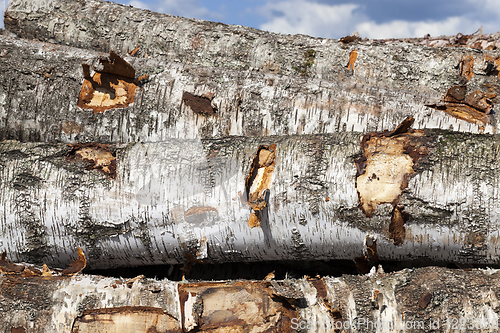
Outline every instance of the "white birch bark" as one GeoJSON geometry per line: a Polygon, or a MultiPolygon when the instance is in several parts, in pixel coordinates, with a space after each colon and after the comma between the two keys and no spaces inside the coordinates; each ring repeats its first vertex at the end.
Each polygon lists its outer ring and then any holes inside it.
{"type": "Polygon", "coordinates": [[[498,298],[499,270],[476,270],[466,271],[429,267],[386,274],[379,269],[367,275],[317,279],[306,278],[277,281],[234,281],[178,283],[166,280],[108,278],[100,276],[80,275],[60,278],[46,277],[21,278],[15,275],[0,275],[0,329],[4,332],[64,333],[89,332],[217,332],[369,332],[497,332],[499,315],[498,298]]]}
{"type": "MultiPolygon", "coordinates": [[[[224,68],[209,68],[201,66],[160,62],[156,60],[124,57],[136,71],[136,79],[147,74],[149,80],[135,90],[135,101],[130,105],[97,113],[77,106],[84,79],[83,62],[94,68],[102,68],[98,58],[106,58],[105,54],[79,49],[0,36],[1,50],[0,67],[4,74],[0,76],[0,139],[14,139],[23,141],[110,142],[162,141],[171,138],[207,138],[234,135],[253,136],[382,131],[395,128],[404,118],[411,116],[415,118],[414,128],[436,128],[475,133],[481,132],[496,133],[496,114],[487,115],[478,111],[466,121],[425,105],[435,104],[442,100],[448,89],[460,80],[460,70],[455,68],[461,57],[473,51],[462,49],[408,49],[405,54],[421,54],[428,61],[432,59],[431,51],[437,57],[431,63],[438,67],[435,74],[412,78],[407,75],[381,78],[375,83],[362,82],[357,75],[342,67],[343,74],[330,81],[302,76],[290,76],[252,71],[237,71],[224,68]],[[213,96],[212,100],[204,99],[215,111],[213,115],[203,113],[183,100],[186,93],[201,96],[213,96]]],[[[498,77],[481,75],[474,75],[468,85],[468,94],[480,87],[490,87],[492,91],[500,91],[498,77]]],[[[368,51],[383,54],[404,54],[390,46],[366,46],[368,51]]],[[[485,56],[496,51],[480,51],[474,55],[480,63],[485,56]]],[[[367,63],[373,71],[386,75],[377,63],[367,63]]],[[[417,62],[406,61],[407,66],[416,66],[417,62]]],[[[495,109],[497,97],[491,99],[495,109]]]]}
{"type": "MultiPolygon", "coordinates": [[[[101,268],[186,262],[190,257],[212,262],[312,259],[351,259],[364,256],[370,244],[376,240],[376,252],[380,260],[425,260],[440,262],[494,263],[498,261],[499,213],[498,172],[498,139],[494,137],[430,131],[425,134],[430,154],[413,165],[414,172],[397,200],[380,196],[392,181],[380,180],[378,192],[368,202],[375,209],[364,215],[358,196],[360,185],[355,162],[361,155],[360,134],[275,137],[259,139],[231,138],[212,140],[169,140],[159,143],[140,143],[123,146],[73,148],[63,144],[25,143],[5,141],[0,144],[0,178],[2,182],[0,202],[3,211],[0,220],[1,245],[15,260],[64,266],[69,260],[68,251],[79,246],[88,254],[90,268],[101,268]],[[247,184],[258,148],[275,143],[275,158],[269,186],[259,190],[260,199],[249,205],[245,191],[254,192],[261,176],[247,184]],[[392,236],[391,227],[402,211],[408,215],[400,227],[401,244],[392,236]],[[100,172],[115,165],[110,161],[116,153],[116,178],[100,172]],[[260,228],[249,228],[252,213],[260,216],[260,228]],[[76,155],[88,157],[79,163],[76,155]],[[258,208],[258,202],[265,202],[264,208],[258,208]]],[[[382,164],[390,169],[399,165],[382,164]]],[[[367,161],[370,166],[380,163],[367,161]]]]}

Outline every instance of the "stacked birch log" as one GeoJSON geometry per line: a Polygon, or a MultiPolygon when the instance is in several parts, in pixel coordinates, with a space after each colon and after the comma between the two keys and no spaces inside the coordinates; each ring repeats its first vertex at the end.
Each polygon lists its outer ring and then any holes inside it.
{"type": "Polygon", "coordinates": [[[106,2],[54,0],[37,3],[13,0],[6,12],[0,50],[0,245],[12,261],[57,267],[69,266],[80,246],[90,268],[175,264],[214,263],[291,260],[353,260],[364,275],[243,282],[181,283],[139,278],[131,281],[86,275],[64,276],[36,275],[34,268],[16,266],[5,257],[1,257],[0,326],[4,331],[62,332],[133,331],[244,331],[243,326],[258,331],[371,331],[370,324],[380,331],[423,329],[449,330],[466,325],[494,331],[499,316],[497,270],[456,271],[431,267],[385,274],[378,262],[393,261],[494,265],[499,262],[500,212],[500,150],[496,110],[499,100],[500,33],[399,40],[369,40],[350,35],[338,40],[276,34],[244,27],[177,17],[106,2]],[[32,290],[34,302],[22,290],[32,290]],[[117,324],[128,320],[136,326],[117,324]]]}

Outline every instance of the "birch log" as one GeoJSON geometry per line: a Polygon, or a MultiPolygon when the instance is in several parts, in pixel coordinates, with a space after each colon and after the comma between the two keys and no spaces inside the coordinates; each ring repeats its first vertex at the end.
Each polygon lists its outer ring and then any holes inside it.
{"type": "Polygon", "coordinates": [[[497,332],[499,315],[499,270],[476,270],[466,271],[429,267],[386,274],[381,270],[362,276],[345,276],[338,278],[304,279],[288,279],[280,281],[248,281],[176,283],[166,280],[158,281],[139,277],[128,280],[98,276],[80,275],[72,277],[22,277],[15,275],[0,275],[0,329],[4,332],[62,333],[105,332],[135,333],[162,332],[320,332],[497,332]]]}
{"type": "Polygon", "coordinates": [[[351,133],[311,136],[182,140],[171,139],[158,143],[140,143],[124,145],[23,143],[8,141],[0,142],[0,169],[1,245],[14,260],[63,266],[69,262],[69,252],[80,245],[89,258],[89,266],[95,268],[180,263],[199,260],[210,262],[329,259],[410,260],[441,262],[496,263],[499,258],[499,142],[497,136],[463,134],[430,130],[365,135],[351,133]]]}
{"type": "Polygon", "coordinates": [[[0,36],[0,134],[0,139],[14,139],[23,141],[110,142],[162,141],[169,138],[207,138],[231,135],[249,136],[310,134],[381,131],[394,128],[408,116],[415,117],[414,128],[437,128],[474,133],[497,133],[496,115],[476,109],[484,102],[487,108],[495,109],[500,89],[499,77],[478,72],[465,85],[457,86],[463,75],[460,69],[455,68],[463,57],[471,53],[480,64],[488,57],[493,58],[497,51],[473,51],[463,48],[433,48],[405,46],[398,50],[391,46],[366,45],[366,51],[385,57],[389,54],[408,57],[420,56],[426,61],[419,62],[413,58],[399,61],[406,66],[419,67],[418,75],[393,75],[376,62],[363,64],[372,73],[383,76],[370,84],[360,79],[356,73],[343,67],[338,67],[339,75],[330,81],[304,76],[291,76],[253,71],[244,71],[165,62],[142,58],[113,56],[93,51],[0,36]],[[445,95],[449,100],[451,87],[458,87],[469,97],[478,97],[468,104],[464,94],[463,101],[444,102],[445,95]],[[114,61],[120,63],[122,67],[111,68],[114,61]],[[120,84],[116,85],[109,79],[115,79],[120,84]]]}
{"type": "Polygon", "coordinates": [[[336,40],[298,35],[277,34],[246,27],[183,18],[103,1],[89,0],[50,0],[45,2],[12,0],[5,14],[5,29],[19,37],[107,52],[111,49],[122,54],[131,52],[140,57],[147,56],[158,60],[197,64],[212,67],[224,67],[239,70],[258,69],[279,74],[312,76],[327,80],[336,80],[345,73],[343,68],[347,67],[349,54],[353,49],[359,51],[354,71],[361,82],[379,85],[392,85],[386,81],[393,81],[405,87],[422,88],[426,85],[432,85],[436,77],[446,75],[457,64],[445,60],[448,55],[457,51],[475,54],[475,50],[458,50],[441,46],[467,46],[477,49],[492,49],[500,47],[500,34],[487,34],[465,35],[447,40],[425,39],[414,39],[379,41],[371,41],[354,38],[336,40]],[[421,46],[440,46],[436,49],[421,46]]]}

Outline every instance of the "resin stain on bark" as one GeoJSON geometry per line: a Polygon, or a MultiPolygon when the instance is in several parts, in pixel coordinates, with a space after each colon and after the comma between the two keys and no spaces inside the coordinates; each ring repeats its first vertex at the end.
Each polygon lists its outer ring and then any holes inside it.
{"type": "Polygon", "coordinates": [[[196,224],[200,224],[204,222],[210,222],[218,219],[219,215],[217,209],[213,207],[207,206],[196,206],[188,209],[184,214],[184,218],[186,222],[196,224]]]}
{"type": "Polygon", "coordinates": [[[404,241],[406,232],[405,227],[405,222],[409,219],[409,215],[404,212],[404,208],[395,206],[392,213],[391,222],[389,226],[389,236],[393,241],[395,245],[402,245],[404,241]]]}
{"type": "Polygon", "coordinates": [[[70,264],[70,266],[61,271],[61,274],[70,276],[74,275],[83,270],[86,266],[86,260],[85,255],[79,246],[78,251],[78,258],[70,264]]]}
{"type": "Polygon", "coordinates": [[[418,302],[418,304],[420,308],[425,309],[432,299],[433,295],[432,293],[428,292],[426,292],[426,293],[422,295],[418,302]]]}
{"type": "Polygon", "coordinates": [[[358,53],[357,50],[353,50],[352,52],[351,50],[349,57],[349,61],[347,67],[348,70],[353,70],[354,72],[354,65],[357,58],[358,53]]]}
{"type": "Polygon", "coordinates": [[[132,66],[111,50],[109,57],[98,59],[103,68],[102,70],[94,69],[95,73],[91,76],[90,66],[86,64],[82,64],[85,78],[79,95],[78,106],[84,109],[92,109],[94,113],[103,112],[108,109],[125,107],[134,102],[135,91],[137,87],[137,80],[135,80],[135,71],[132,66]]]}
{"type": "Polygon", "coordinates": [[[217,110],[213,107],[211,102],[214,94],[208,94],[204,96],[197,96],[192,94],[188,92],[184,92],[182,98],[183,103],[191,108],[194,113],[205,116],[215,116],[217,110]]]}
{"type": "Polygon", "coordinates": [[[275,154],[276,144],[269,145],[260,145],[253,159],[251,167],[245,183],[245,189],[247,197],[247,201],[253,211],[249,217],[248,224],[251,228],[255,227],[259,227],[262,221],[263,215],[267,213],[268,198],[271,185],[275,162],[275,154]]]}
{"type": "Polygon", "coordinates": [[[0,258],[0,271],[4,274],[16,274],[20,273],[24,270],[24,266],[20,264],[16,264],[6,258],[6,253],[5,249],[0,258]]]}
{"type": "Polygon", "coordinates": [[[74,134],[77,134],[83,132],[83,127],[79,124],[73,121],[63,121],[61,127],[61,131],[70,136],[74,134]]]}
{"type": "Polygon", "coordinates": [[[70,161],[81,161],[85,163],[87,170],[97,170],[114,179],[116,175],[116,158],[115,153],[110,151],[109,145],[96,143],[78,143],[69,145],[72,149],[67,155],[67,159],[70,161]]]}

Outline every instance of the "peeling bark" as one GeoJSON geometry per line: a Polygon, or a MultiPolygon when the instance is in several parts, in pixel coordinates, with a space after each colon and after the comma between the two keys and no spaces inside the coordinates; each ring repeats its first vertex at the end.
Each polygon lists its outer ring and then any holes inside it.
{"type": "MultiPolygon", "coordinates": [[[[29,43],[2,37],[3,70],[7,73],[0,87],[0,122],[3,138],[37,141],[89,141],[112,142],[157,141],[178,137],[220,137],[228,135],[248,136],[335,133],[346,131],[372,132],[394,127],[407,117],[415,117],[415,129],[437,128],[476,133],[497,133],[496,114],[491,114],[499,100],[498,51],[490,49],[498,43],[498,35],[479,35],[450,38],[447,45],[476,47],[430,47],[435,39],[372,41],[356,39],[344,41],[274,34],[253,29],[210,22],[185,19],[100,1],[54,1],[55,8],[33,12],[23,9],[24,1],[12,1],[6,14],[6,29],[18,36],[108,52],[112,49],[121,55],[134,54],[126,59],[143,80],[131,105],[110,110],[96,116],[78,107],[76,101],[84,80],[91,85],[97,83],[83,73],[80,63],[91,61],[95,63],[102,54],[45,44],[29,43]],[[468,90],[489,97],[480,103],[480,109],[466,105],[442,107],[441,103],[450,88],[458,85],[466,86],[468,90]]],[[[101,98],[97,104],[79,106],[99,108],[102,103],[118,106],[121,99],[101,98]]]]}
{"type": "Polygon", "coordinates": [[[85,108],[94,110],[94,113],[103,112],[108,109],[125,107],[134,101],[135,91],[137,87],[138,80],[135,80],[135,71],[132,66],[111,50],[109,59],[101,58],[99,62],[99,68],[94,68],[95,73],[91,76],[89,64],[82,64],[83,68],[83,74],[85,78],[78,100],[78,107],[85,109],[85,108]]]}
{"type": "MultiPolygon", "coordinates": [[[[5,74],[0,77],[0,139],[14,139],[23,141],[110,142],[160,141],[170,138],[207,138],[231,135],[255,136],[334,133],[355,131],[369,132],[395,128],[406,117],[415,117],[414,129],[441,128],[474,133],[480,132],[493,133],[497,131],[496,113],[487,111],[498,103],[499,77],[492,75],[474,75],[464,88],[480,98],[470,106],[465,98],[460,104],[441,101],[450,95],[449,88],[456,87],[461,77],[459,69],[455,68],[466,49],[444,49],[394,50],[392,46],[378,47],[367,45],[364,52],[404,54],[428,52],[422,56],[436,66],[432,74],[404,75],[392,75],[376,62],[362,63],[362,54],[359,48],[354,73],[346,67],[347,53],[337,76],[331,81],[300,76],[288,76],[252,71],[234,71],[228,69],[166,63],[144,58],[124,57],[136,73],[134,103],[94,113],[100,102],[85,110],[78,106],[82,90],[95,91],[93,77],[102,79],[106,69],[102,62],[111,61],[110,55],[79,49],[0,36],[0,68],[5,74]],[[369,71],[383,75],[374,83],[360,82],[360,69],[373,65],[369,71]],[[452,112],[465,107],[473,113],[452,112]]],[[[101,89],[101,101],[122,100],[101,89]]],[[[477,61],[482,62],[487,53],[473,53],[477,61]]],[[[400,60],[407,66],[413,66],[414,62],[400,60]]]]}
{"type": "Polygon", "coordinates": [[[338,40],[274,34],[243,27],[179,18],[100,1],[51,0],[53,7],[30,11],[23,0],[12,0],[5,17],[6,30],[0,37],[0,154],[0,245],[15,260],[37,264],[14,264],[4,253],[0,259],[0,330],[7,332],[329,332],[498,330],[498,270],[462,271],[431,267],[387,274],[372,267],[383,261],[498,264],[500,228],[499,137],[472,133],[497,133],[495,108],[499,101],[499,34],[458,35],[452,38],[367,41],[351,35],[338,40]],[[143,274],[129,280],[78,274],[84,267],[99,268],[183,263],[186,275],[195,263],[355,260],[357,269],[370,275],[275,280],[272,271],[261,281],[179,283],[146,279],[143,274]],[[11,36],[36,39],[42,42],[15,39],[11,36]]]}
{"type": "Polygon", "coordinates": [[[500,276],[499,270],[454,270],[432,267],[401,271],[387,274],[380,268],[366,275],[354,276],[292,279],[265,281],[174,282],[166,280],[136,279],[131,283],[125,279],[86,275],[67,277],[20,277],[12,275],[0,275],[0,330],[4,332],[106,332],[221,332],[375,332],[438,332],[469,331],[498,332],[500,276]]]}
{"type": "MultiPolygon", "coordinates": [[[[150,57],[168,62],[173,59],[178,62],[245,70],[252,68],[288,75],[298,74],[318,77],[325,80],[336,80],[340,67],[344,67],[352,49],[359,49],[359,70],[357,74],[361,81],[377,82],[384,71],[389,78],[397,67],[405,67],[408,72],[425,80],[427,75],[446,75],[442,70],[438,73],[432,58],[443,56],[436,53],[457,53],[475,54],[470,50],[458,50],[454,47],[490,50],[500,47],[500,34],[459,35],[447,38],[429,38],[394,40],[362,40],[356,36],[335,40],[298,35],[275,34],[251,28],[172,16],[103,1],[90,1],[52,0],[49,6],[33,10],[21,0],[15,0],[10,3],[5,15],[5,29],[19,37],[107,52],[111,50],[122,54],[133,53],[138,57],[150,57]],[[376,49],[382,52],[371,52],[367,48],[376,49]],[[440,47],[435,52],[429,47],[440,47]],[[373,68],[369,62],[375,62],[373,68]],[[429,59],[425,57],[434,53],[429,59]],[[417,62],[412,66],[411,61],[417,62]]],[[[459,57],[453,66],[458,65],[459,57]]]]}
{"type": "MultiPolygon", "coordinates": [[[[0,205],[3,210],[0,227],[1,244],[15,260],[65,267],[69,262],[68,250],[81,246],[93,268],[198,262],[238,262],[242,261],[352,259],[364,256],[367,251],[366,236],[376,243],[376,253],[371,255],[382,260],[406,260],[492,264],[498,262],[499,160],[500,143],[496,136],[464,134],[431,130],[402,133],[398,131],[366,134],[376,143],[373,157],[398,147],[411,164],[411,171],[394,185],[400,192],[392,199],[381,199],[385,186],[374,187],[370,198],[377,202],[366,216],[363,212],[358,178],[360,167],[355,163],[363,154],[362,135],[353,133],[332,135],[190,140],[168,140],[164,142],[106,146],[108,153],[102,153],[100,145],[86,146],[84,158],[68,158],[75,150],[75,145],[5,141],[0,144],[0,205]],[[114,178],[103,172],[102,155],[113,158],[111,165],[116,165],[114,178]],[[256,214],[261,228],[249,228],[252,214],[256,214]]],[[[367,158],[363,170],[368,170],[375,161],[367,158]]],[[[384,181],[392,187],[390,177],[384,181]]]]}

